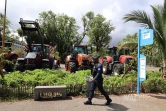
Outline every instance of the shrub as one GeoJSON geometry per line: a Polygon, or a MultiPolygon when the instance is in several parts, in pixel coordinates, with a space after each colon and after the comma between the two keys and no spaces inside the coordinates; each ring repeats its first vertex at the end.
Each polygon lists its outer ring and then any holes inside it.
{"type": "MultiPolygon", "coordinates": [[[[90,70],[83,71],[79,71],[74,74],[71,74],[65,71],[56,70],[42,69],[37,69],[33,71],[31,71],[19,72],[18,71],[5,75],[5,77],[4,79],[0,78],[0,84],[1,84],[12,87],[16,87],[22,85],[30,86],[41,85],[85,85],[86,83],[85,78],[91,76],[91,74],[90,70]]],[[[122,75],[116,76],[110,76],[110,77],[106,79],[105,77],[104,82],[104,87],[110,88],[113,87],[114,92],[118,92],[120,90],[118,89],[125,90],[126,92],[132,88],[136,88],[133,90],[136,90],[137,78],[137,72],[133,71],[130,71],[128,75],[127,73],[122,79],[122,75]]],[[[143,82],[142,83],[142,90],[144,90],[144,92],[166,92],[166,80],[163,79],[159,76],[161,75],[160,72],[156,71],[152,72],[153,71],[148,71],[147,74],[147,80],[143,82]]]]}

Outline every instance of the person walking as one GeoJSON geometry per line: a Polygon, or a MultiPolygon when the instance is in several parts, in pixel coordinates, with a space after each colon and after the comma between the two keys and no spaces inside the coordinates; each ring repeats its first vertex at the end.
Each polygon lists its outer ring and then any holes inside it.
{"type": "Polygon", "coordinates": [[[88,98],[89,99],[85,102],[83,103],[86,105],[91,105],[92,103],[92,99],[94,95],[94,90],[95,92],[96,87],[98,87],[99,91],[104,95],[106,100],[107,100],[105,104],[106,105],[110,105],[110,104],[112,101],[107,94],[103,88],[103,79],[102,75],[103,71],[102,65],[99,61],[99,56],[94,56],[93,58],[92,56],[93,63],[94,61],[94,66],[92,71],[93,77],[93,79],[89,81],[92,82],[89,95],[88,98]]]}

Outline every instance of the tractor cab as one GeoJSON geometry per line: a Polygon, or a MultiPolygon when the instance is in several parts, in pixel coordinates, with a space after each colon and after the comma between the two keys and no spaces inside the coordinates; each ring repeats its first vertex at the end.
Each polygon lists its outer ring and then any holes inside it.
{"type": "Polygon", "coordinates": [[[73,51],[74,53],[81,54],[87,54],[88,56],[88,53],[87,46],[83,45],[75,45],[73,51]]]}
{"type": "Polygon", "coordinates": [[[120,56],[123,55],[129,55],[130,53],[129,54],[129,49],[125,48],[121,48],[119,51],[118,47],[109,47],[108,50],[108,55],[112,57],[113,57],[114,61],[119,61],[120,56]]]}
{"type": "Polygon", "coordinates": [[[86,45],[75,44],[77,45],[73,45],[73,47],[69,47],[69,50],[68,50],[70,53],[71,54],[66,57],[65,65],[66,69],[67,70],[72,73],[73,72],[77,71],[78,70],[82,70],[82,69],[84,70],[92,68],[90,66],[90,56],[88,54],[88,49],[86,45]]]}
{"type": "Polygon", "coordinates": [[[114,61],[119,61],[119,53],[117,47],[109,47],[108,50],[108,55],[112,57],[114,61]]]}
{"type": "Polygon", "coordinates": [[[111,56],[115,56],[119,55],[117,51],[117,47],[109,47],[108,50],[108,54],[111,56]]]}
{"type": "Polygon", "coordinates": [[[41,52],[42,50],[41,49],[41,45],[34,45],[32,49],[32,52],[41,52]]]}
{"type": "Polygon", "coordinates": [[[32,47],[32,52],[36,53],[37,55],[42,57],[43,58],[47,58],[47,57],[50,53],[51,49],[50,51],[50,48],[52,46],[44,44],[43,46],[43,50],[42,52],[42,48],[41,44],[33,44],[32,47]]]}
{"type": "Polygon", "coordinates": [[[127,48],[121,48],[119,51],[119,56],[122,55],[130,55],[130,50],[127,48]]]}

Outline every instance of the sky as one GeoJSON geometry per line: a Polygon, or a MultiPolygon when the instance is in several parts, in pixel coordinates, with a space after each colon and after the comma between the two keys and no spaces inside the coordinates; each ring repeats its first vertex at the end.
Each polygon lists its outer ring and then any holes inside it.
{"type": "MultiPolygon", "coordinates": [[[[141,28],[139,25],[134,22],[130,22],[124,23],[123,19],[122,19],[124,15],[129,13],[134,10],[145,10],[150,16],[153,14],[150,5],[156,5],[161,4],[161,6],[164,2],[164,0],[7,0],[7,17],[11,22],[11,26],[9,27],[13,30],[17,30],[20,26],[18,22],[19,22],[20,18],[26,19],[29,20],[34,20],[38,18],[40,13],[44,11],[48,11],[51,10],[55,13],[57,14],[61,14],[63,13],[75,18],[78,26],[82,27],[82,24],[81,20],[82,16],[86,14],[87,12],[92,11],[96,14],[102,14],[107,20],[111,20],[112,23],[115,28],[115,30],[111,32],[112,40],[110,41],[110,45],[115,46],[116,46],[118,42],[124,38],[127,34],[132,34],[138,31],[139,28],[141,28]]],[[[0,0],[0,13],[4,13],[5,1],[6,0],[0,0]]],[[[84,42],[88,42],[88,37],[84,38],[84,42]]],[[[82,34],[82,28],[78,31],[82,34]]]]}

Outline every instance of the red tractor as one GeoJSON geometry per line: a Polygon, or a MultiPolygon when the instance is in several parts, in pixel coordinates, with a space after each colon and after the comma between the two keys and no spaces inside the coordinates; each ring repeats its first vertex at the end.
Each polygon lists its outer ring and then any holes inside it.
{"type": "MultiPolygon", "coordinates": [[[[5,42],[4,46],[5,44],[5,47],[9,48],[9,49],[6,59],[7,60],[11,61],[15,64],[17,60],[18,56],[19,55],[11,50],[12,42],[5,42]]],[[[12,64],[5,64],[5,67],[4,67],[7,72],[13,72],[14,70],[14,68],[12,64]]],[[[0,41],[0,46],[2,46],[2,41],[0,41]]]]}
{"type": "Polygon", "coordinates": [[[124,63],[129,64],[131,59],[133,59],[133,56],[129,56],[128,53],[129,55],[129,49],[125,48],[121,48],[118,52],[118,47],[109,47],[108,50],[108,56],[104,56],[104,57],[100,59],[100,63],[102,63],[103,67],[103,73],[105,74],[109,74],[118,75],[123,73],[124,71],[124,63]]]}
{"type": "Polygon", "coordinates": [[[50,54],[50,49],[53,49],[52,46],[45,44],[43,44],[43,36],[40,30],[40,29],[39,25],[37,21],[32,21],[20,19],[20,22],[19,22],[24,33],[27,35],[28,45],[26,48],[27,54],[24,58],[18,58],[17,61],[16,66],[16,70],[22,71],[26,70],[30,70],[44,68],[48,68],[52,69],[54,64],[54,56],[50,54]],[[41,41],[39,42],[42,44],[34,44],[31,40],[30,32],[34,32],[32,31],[37,31],[39,35],[41,41]]]}

